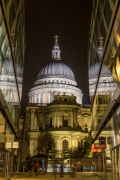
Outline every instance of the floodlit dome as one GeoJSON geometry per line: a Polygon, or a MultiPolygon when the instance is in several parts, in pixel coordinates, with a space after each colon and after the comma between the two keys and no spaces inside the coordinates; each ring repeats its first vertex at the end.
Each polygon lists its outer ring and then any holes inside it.
{"type": "Polygon", "coordinates": [[[38,75],[37,78],[37,79],[48,78],[64,78],[69,79],[75,81],[75,78],[73,73],[71,69],[65,64],[59,61],[54,61],[44,67],[40,70],[38,75]]]}
{"type": "Polygon", "coordinates": [[[75,81],[75,77],[71,69],[67,65],[62,62],[61,61],[61,57],[60,55],[61,51],[59,47],[58,41],[58,37],[56,34],[55,39],[55,43],[52,50],[52,60],[49,64],[45,66],[40,70],[38,74],[37,79],[34,84],[35,86],[30,91],[28,95],[29,97],[29,103],[40,103],[44,104],[53,102],[54,98],[54,96],[59,95],[63,95],[74,96],[76,97],[76,101],[78,104],[82,104],[82,99],[83,95],[80,89],[75,86],[77,86],[77,82],[75,81]]]}
{"type": "MultiPolygon", "coordinates": [[[[6,59],[3,64],[1,75],[5,75],[14,76],[14,72],[12,62],[8,59],[10,58],[6,58],[6,59]]],[[[15,70],[18,78],[18,76],[21,77],[22,77],[23,73],[23,68],[18,64],[15,65],[15,70]]]]}
{"type": "MultiPolygon", "coordinates": [[[[89,78],[91,79],[99,77],[98,76],[98,75],[100,68],[100,64],[101,66],[100,62],[99,62],[95,64],[90,67],[89,72],[89,78]]],[[[112,76],[110,70],[106,67],[107,66],[103,63],[101,71],[101,77],[111,77],[112,76]]]]}
{"type": "Polygon", "coordinates": [[[6,60],[4,62],[1,74],[4,75],[12,75],[13,77],[14,73],[12,64],[9,59],[6,58],[6,60]]]}

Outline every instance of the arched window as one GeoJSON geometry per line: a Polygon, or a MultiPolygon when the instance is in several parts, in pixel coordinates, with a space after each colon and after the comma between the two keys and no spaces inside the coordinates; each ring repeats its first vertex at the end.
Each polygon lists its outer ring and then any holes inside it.
{"type": "Polygon", "coordinates": [[[88,127],[86,123],[85,125],[85,129],[84,127],[85,132],[88,132],[88,127]]]}
{"type": "Polygon", "coordinates": [[[67,140],[63,140],[62,145],[62,150],[68,150],[68,141],[67,140]]]}

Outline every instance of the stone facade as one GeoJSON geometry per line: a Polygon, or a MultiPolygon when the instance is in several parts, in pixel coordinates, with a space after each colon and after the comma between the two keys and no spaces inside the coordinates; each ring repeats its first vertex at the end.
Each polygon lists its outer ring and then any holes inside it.
{"type": "Polygon", "coordinates": [[[72,148],[78,148],[78,144],[86,137],[88,136],[88,133],[91,129],[90,124],[90,108],[89,106],[81,107],[76,101],[76,97],[74,96],[70,96],[60,95],[62,96],[56,95],[53,102],[46,106],[42,106],[37,104],[30,104],[27,108],[27,114],[29,130],[30,142],[30,147],[29,151],[31,155],[32,155],[36,154],[37,140],[41,133],[42,132],[48,132],[52,133],[56,141],[56,150],[66,150],[72,148]],[[66,146],[64,145],[67,144],[66,146]]]}

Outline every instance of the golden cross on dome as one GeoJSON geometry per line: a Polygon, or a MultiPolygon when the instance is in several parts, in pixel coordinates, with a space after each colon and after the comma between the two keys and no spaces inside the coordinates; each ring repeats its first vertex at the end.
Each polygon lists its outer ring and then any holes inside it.
{"type": "Polygon", "coordinates": [[[55,44],[58,44],[58,38],[60,38],[56,35],[54,36],[55,40],[55,44]]]}

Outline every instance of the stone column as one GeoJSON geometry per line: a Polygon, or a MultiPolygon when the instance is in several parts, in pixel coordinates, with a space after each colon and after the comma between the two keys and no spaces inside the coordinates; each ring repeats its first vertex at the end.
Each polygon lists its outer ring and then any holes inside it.
{"type": "Polygon", "coordinates": [[[54,115],[52,125],[54,125],[54,129],[56,126],[56,112],[54,112],[54,115]]]}
{"type": "Polygon", "coordinates": [[[76,111],[74,109],[74,122],[76,126],[76,111]]]}
{"type": "Polygon", "coordinates": [[[39,93],[38,97],[39,99],[39,103],[41,103],[41,98],[40,100],[41,96],[39,93]]]}
{"type": "Polygon", "coordinates": [[[34,101],[36,104],[36,94],[34,97],[34,101]]]}
{"type": "Polygon", "coordinates": [[[43,93],[41,93],[41,103],[43,103],[43,93]]]}
{"type": "Polygon", "coordinates": [[[62,118],[59,114],[59,126],[62,126],[62,118]]]}
{"type": "Polygon", "coordinates": [[[45,103],[45,95],[47,94],[43,93],[43,103],[45,103]]]}
{"type": "Polygon", "coordinates": [[[37,117],[35,115],[34,120],[34,130],[38,129],[37,128],[36,126],[37,124],[37,117]]]}
{"type": "Polygon", "coordinates": [[[59,145],[61,151],[62,149],[62,140],[60,138],[60,147],[59,145]]]}
{"type": "Polygon", "coordinates": [[[32,104],[34,101],[34,99],[32,95],[32,104]]]}
{"type": "Polygon", "coordinates": [[[57,124],[56,119],[56,112],[54,113],[55,115],[55,123],[54,127],[56,127],[57,124]]]}
{"type": "Polygon", "coordinates": [[[54,116],[52,116],[52,127],[54,127],[54,116]]]}
{"type": "Polygon", "coordinates": [[[34,114],[35,110],[33,109],[31,109],[31,130],[35,129],[34,128],[34,114]]]}
{"type": "Polygon", "coordinates": [[[48,94],[48,103],[50,103],[50,91],[48,94]]]}
{"type": "Polygon", "coordinates": [[[73,127],[73,112],[71,110],[71,127],[73,127]]]}
{"type": "Polygon", "coordinates": [[[68,126],[71,126],[71,117],[68,117],[68,126]]]}
{"type": "Polygon", "coordinates": [[[45,93],[42,93],[42,103],[45,103],[45,93]]]}
{"type": "Polygon", "coordinates": [[[59,127],[59,111],[55,114],[57,114],[57,127],[59,127]]]}
{"type": "Polygon", "coordinates": [[[73,128],[76,123],[75,120],[75,110],[73,110],[73,128]]]}

